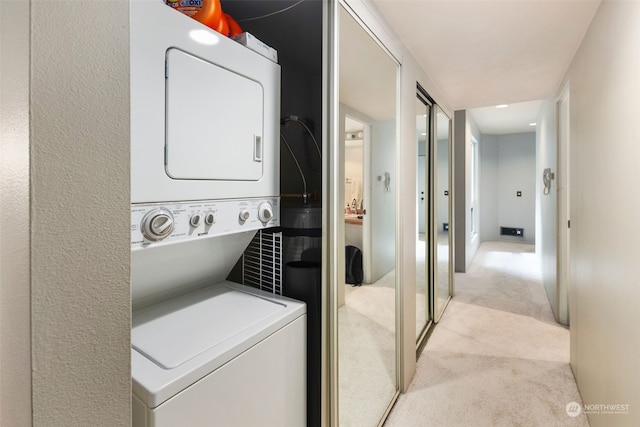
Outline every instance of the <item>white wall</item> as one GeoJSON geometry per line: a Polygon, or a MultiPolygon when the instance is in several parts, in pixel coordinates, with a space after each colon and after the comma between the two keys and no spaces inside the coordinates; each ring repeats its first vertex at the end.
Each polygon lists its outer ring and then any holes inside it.
{"type": "MultiPolygon", "coordinates": [[[[454,176],[456,191],[454,195],[454,211],[456,226],[454,234],[455,272],[466,272],[470,265],[479,247],[481,240],[479,233],[472,233],[471,214],[471,187],[472,183],[470,174],[472,157],[471,150],[472,138],[481,141],[481,134],[474,120],[465,110],[455,111],[454,130],[454,145],[455,149],[454,158],[455,165],[454,176]]],[[[483,199],[482,188],[478,188],[480,192],[479,199],[483,199]]],[[[482,222],[482,209],[479,213],[482,222]]]]}
{"type": "Polygon", "coordinates": [[[29,207],[29,1],[0,1],[0,253],[0,425],[10,427],[31,426],[31,375],[30,310],[29,207]]]}
{"type": "Polygon", "coordinates": [[[536,186],[535,182],[536,162],[536,152],[535,133],[531,133],[500,135],[495,136],[483,135],[480,140],[481,208],[481,220],[483,241],[492,240],[495,236],[499,240],[509,240],[535,243],[535,214],[536,186]],[[500,227],[511,227],[524,228],[524,238],[505,236],[499,236],[500,227]],[[517,190],[522,192],[521,197],[517,197],[517,190]]]}
{"type": "Polygon", "coordinates": [[[130,289],[129,280],[130,236],[129,139],[129,3],[125,0],[72,2],[31,2],[30,19],[31,182],[31,334],[22,337],[32,343],[33,426],[130,426],[130,289]]]}
{"type": "MultiPolygon", "coordinates": [[[[524,242],[535,243],[535,138],[535,133],[526,133],[524,134],[502,135],[498,136],[499,144],[499,207],[498,218],[499,226],[524,228],[524,242]],[[516,192],[521,191],[521,197],[517,197],[516,192]]],[[[509,237],[500,236],[504,239],[509,237]]]]}
{"type": "Polygon", "coordinates": [[[583,401],[587,404],[629,404],[629,415],[588,415],[592,426],[640,426],[640,289],[638,277],[638,253],[640,206],[638,187],[640,180],[640,121],[638,117],[638,95],[640,91],[640,57],[638,49],[640,38],[640,2],[603,1],[568,71],[571,104],[570,119],[571,138],[570,173],[571,248],[570,273],[571,363],[583,401]]]}
{"type": "Polygon", "coordinates": [[[396,206],[397,188],[399,184],[396,168],[396,126],[395,121],[374,122],[371,127],[370,174],[370,189],[369,193],[371,201],[367,205],[367,215],[369,219],[371,245],[372,257],[370,283],[373,283],[395,268],[396,263],[396,206]],[[384,177],[385,172],[390,173],[391,178],[389,191],[385,188],[384,181],[379,181],[377,177],[384,177]]]}
{"type": "Polygon", "coordinates": [[[480,195],[479,199],[480,209],[480,233],[482,241],[496,241],[500,239],[500,231],[498,222],[499,198],[499,144],[497,135],[482,135],[479,144],[479,186],[480,195]]]}
{"type": "Polygon", "coordinates": [[[537,159],[536,166],[536,251],[541,263],[542,280],[553,311],[558,321],[558,310],[556,272],[557,242],[557,226],[556,222],[557,214],[557,203],[556,180],[552,181],[551,189],[548,195],[543,194],[543,183],[542,178],[544,169],[549,168],[557,174],[556,104],[552,99],[544,102],[537,119],[536,148],[536,155],[537,159]]]}

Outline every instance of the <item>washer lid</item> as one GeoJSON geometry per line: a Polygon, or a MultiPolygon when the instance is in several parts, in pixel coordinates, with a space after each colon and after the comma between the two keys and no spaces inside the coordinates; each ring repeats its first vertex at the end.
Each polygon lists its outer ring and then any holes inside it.
{"type": "Polygon", "coordinates": [[[195,292],[182,298],[169,300],[155,305],[139,312],[134,317],[131,340],[133,348],[164,369],[173,369],[204,352],[220,345],[220,353],[225,351],[224,342],[286,308],[285,304],[261,298],[226,286],[216,286],[199,292],[195,292]]]}

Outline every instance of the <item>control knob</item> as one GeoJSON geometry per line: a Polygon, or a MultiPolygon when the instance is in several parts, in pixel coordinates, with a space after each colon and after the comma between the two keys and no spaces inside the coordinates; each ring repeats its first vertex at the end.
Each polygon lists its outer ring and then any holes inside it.
{"type": "Polygon", "coordinates": [[[165,208],[157,208],[147,213],[143,218],[141,228],[144,236],[148,239],[154,241],[162,240],[170,235],[174,228],[174,220],[173,216],[169,210],[165,208]]]}
{"type": "Polygon", "coordinates": [[[196,214],[190,217],[190,225],[195,228],[196,226],[197,228],[200,223],[201,219],[201,215],[200,214],[196,214]]]}
{"type": "Polygon", "coordinates": [[[239,214],[239,218],[241,222],[247,221],[250,217],[250,213],[248,210],[244,209],[242,209],[239,214]]]}
{"type": "Polygon", "coordinates": [[[266,223],[272,219],[273,215],[273,209],[271,203],[267,202],[263,202],[265,203],[260,204],[258,208],[258,216],[261,222],[266,223]]]}
{"type": "Polygon", "coordinates": [[[213,213],[211,212],[209,212],[205,214],[205,224],[209,226],[213,225],[215,221],[215,217],[213,213]]]}

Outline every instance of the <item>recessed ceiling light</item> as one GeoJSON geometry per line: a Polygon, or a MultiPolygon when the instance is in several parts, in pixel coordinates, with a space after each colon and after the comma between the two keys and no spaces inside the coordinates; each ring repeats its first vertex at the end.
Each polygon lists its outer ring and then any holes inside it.
{"type": "Polygon", "coordinates": [[[534,122],[530,123],[529,122],[529,126],[536,126],[536,123],[534,122]]]}
{"type": "Polygon", "coordinates": [[[497,105],[496,108],[506,108],[510,105],[504,104],[499,104],[501,105],[497,105]]]}
{"type": "Polygon", "coordinates": [[[426,136],[426,133],[421,133],[422,136],[426,136]]]}

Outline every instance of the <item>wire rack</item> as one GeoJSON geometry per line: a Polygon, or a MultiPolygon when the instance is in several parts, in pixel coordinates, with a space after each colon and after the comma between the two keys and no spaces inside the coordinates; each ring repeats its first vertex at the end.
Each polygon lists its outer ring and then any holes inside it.
{"type": "Polygon", "coordinates": [[[268,230],[259,230],[243,254],[242,259],[242,283],[259,289],[279,295],[282,295],[282,232],[275,232],[268,230]]]}

